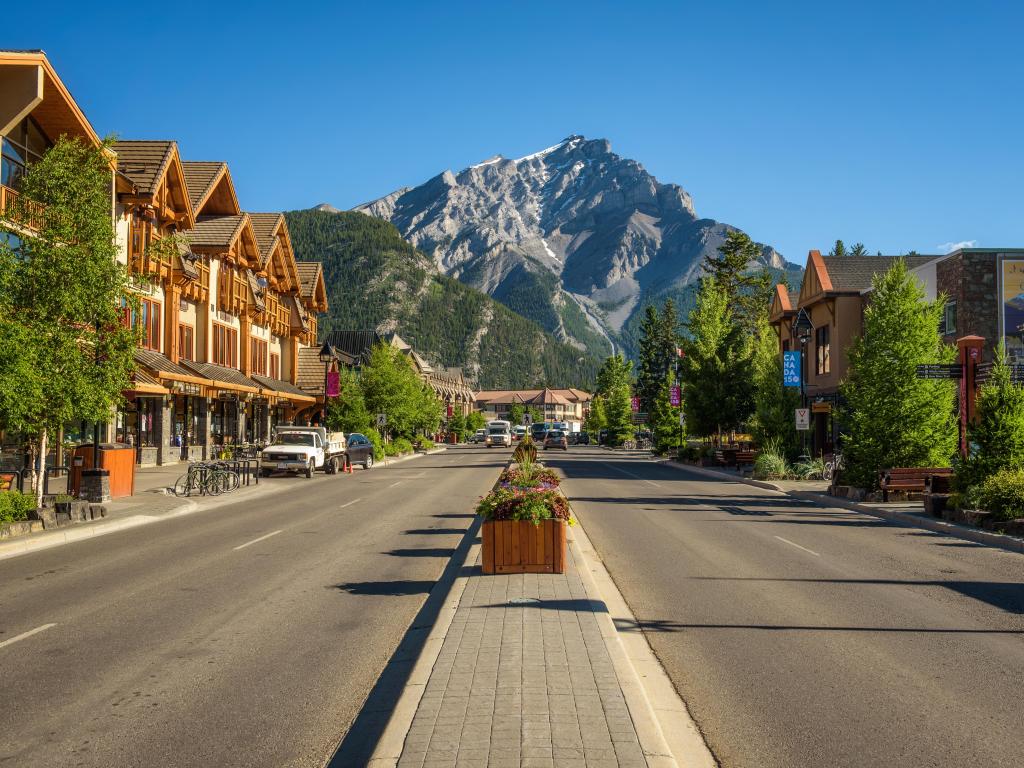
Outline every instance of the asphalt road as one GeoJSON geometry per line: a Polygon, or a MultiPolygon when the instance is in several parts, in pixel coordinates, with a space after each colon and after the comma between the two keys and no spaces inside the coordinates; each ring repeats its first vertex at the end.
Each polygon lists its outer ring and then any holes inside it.
{"type": "Polygon", "coordinates": [[[475,500],[489,489],[509,451],[464,448],[351,475],[279,479],[293,490],[0,562],[0,766],[322,766],[329,759],[471,523],[475,500]]]}
{"type": "Polygon", "coordinates": [[[723,766],[730,768],[949,767],[1020,768],[1024,763],[1024,556],[886,522],[843,510],[814,507],[771,492],[593,448],[578,447],[545,459],[563,471],[573,507],[638,621],[651,644],[723,766]]]}

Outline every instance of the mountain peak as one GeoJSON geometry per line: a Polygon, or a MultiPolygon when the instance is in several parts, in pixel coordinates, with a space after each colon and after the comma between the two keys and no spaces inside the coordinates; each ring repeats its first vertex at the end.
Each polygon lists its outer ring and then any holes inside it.
{"type": "Polygon", "coordinates": [[[340,213],[341,210],[327,203],[322,203],[316,206],[315,206],[314,210],[327,212],[332,213],[340,213]]]}

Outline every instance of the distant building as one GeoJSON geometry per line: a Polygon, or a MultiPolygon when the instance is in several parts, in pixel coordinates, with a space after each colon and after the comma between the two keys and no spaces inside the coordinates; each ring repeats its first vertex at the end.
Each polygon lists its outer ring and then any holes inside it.
{"type": "Polygon", "coordinates": [[[506,418],[514,405],[519,405],[542,414],[545,421],[561,421],[582,423],[588,414],[592,397],[590,393],[575,388],[559,389],[544,388],[543,389],[509,390],[484,390],[476,393],[477,405],[481,410],[492,414],[497,418],[506,418]]]}

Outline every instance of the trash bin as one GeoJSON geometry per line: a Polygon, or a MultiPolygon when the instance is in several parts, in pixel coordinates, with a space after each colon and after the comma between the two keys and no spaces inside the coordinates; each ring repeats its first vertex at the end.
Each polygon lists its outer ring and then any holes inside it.
{"type": "MultiPolygon", "coordinates": [[[[100,454],[99,467],[109,472],[110,486],[110,494],[112,498],[130,496],[134,493],[135,447],[122,443],[100,444],[100,454]]],[[[83,470],[93,469],[94,463],[93,457],[94,451],[93,444],[84,444],[76,447],[73,455],[69,491],[72,496],[79,497],[83,470]]]]}

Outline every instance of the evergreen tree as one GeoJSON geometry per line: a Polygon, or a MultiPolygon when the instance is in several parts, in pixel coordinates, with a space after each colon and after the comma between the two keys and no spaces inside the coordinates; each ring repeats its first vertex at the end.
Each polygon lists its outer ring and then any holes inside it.
{"type": "Polygon", "coordinates": [[[758,264],[762,248],[743,232],[731,231],[725,243],[718,248],[718,257],[707,256],[704,262],[704,269],[727,298],[729,305],[734,308],[733,314],[734,322],[748,334],[753,333],[762,317],[766,317],[770,307],[773,288],[770,273],[758,264]]]}
{"type": "Polygon", "coordinates": [[[849,254],[851,256],[867,256],[868,254],[867,250],[863,243],[858,242],[850,249],[849,254]]]}
{"type": "Polygon", "coordinates": [[[625,360],[620,353],[607,358],[598,375],[598,394],[602,397],[605,422],[605,427],[608,431],[608,442],[613,445],[619,445],[633,435],[631,398],[632,394],[632,362],[625,360]]]}
{"type": "Polygon", "coordinates": [[[847,404],[844,414],[849,432],[844,445],[847,468],[843,475],[854,485],[876,489],[879,471],[892,467],[948,466],[956,449],[957,433],[954,415],[954,387],[951,381],[919,379],[916,374],[917,365],[932,363],[950,363],[955,351],[943,343],[938,331],[945,300],[926,302],[923,289],[909,273],[903,259],[898,259],[886,273],[875,276],[870,301],[864,311],[863,332],[849,350],[850,373],[840,387],[847,404]]]}
{"type": "Polygon", "coordinates": [[[371,414],[367,408],[361,387],[357,378],[351,370],[344,368],[339,373],[339,396],[331,401],[328,411],[327,423],[330,429],[346,432],[364,433],[371,428],[372,424],[371,414]]]}
{"type": "Polygon", "coordinates": [[[449,432],[454,433],[458,442],[462,442],[465,440],[467,431],[466,426],[466,418],[460,411],[456,411],[448,421],[447,427],[449,432]]]}
{"type": "Polygon", "coordinates": [[[843,256],[849,255],[847,250],[842,240],[837,239],[834,245],[832,250],[827,254],[830,256],[842,257],[843,256]]]}
{"type": "Polygon", "coordinates": [[[648,426],[652,433],[655,450],[661,454],[679,446],[683,433],[679,420],[680,407],[671,406],[670,389],[675,383],[674,373],[669,372],[663,381],[663,385],[659,388],[648,413],[648,426]]]}
{"type": "Polygon", "coordinates": [[[977,401],[977,421],[968,428],[968,436],[974,448],[969,459],[957,469],[957,485],[962,489],[983,481],[1000,470],[1009,469],[1013,470],[1024,469],[1024,387],[1013,382],[1004,349],[1000,347],[997,351],[990,378],[979,391],[977,401]]]}
{"type": "Polygon", "coordinates": [[[643,320],[640,327],[637,376],[637,395],[640,400],[640,410],[650,413],[657,393],[663,382],[661,352],[661,320],[655,305],[650,304],[645,307],[643,320]]]}
{"type": "Polygon", "coordinates": [[[795,409],[800,406],[799,388],[783,386],[782,360],[779,351],[778,338],[768,322],[763,322],[758,332],[752,362],[755,412],[750,425],[755,442],[763,446],[770,441],[778,441],[781,449],[790,460],[795,459],[799,451],[799,437],[795,427],[795,409]]]}
{"type": "MultiPolygon", "coordinates": [[[[0,423],[8,429],[20,431],[36,443],[44,473],[48,439],[68,421],[106,421],[130,382],[138,334],[122,323],[124,311],[137,306],[137,299],[129,292],[126,270],[119,262],[111,211],[111,172],[107,143],[95,148],[78,139],[61,138],[21,179],[21,204],[36,210],[14,211],[14,217],[31,214],[36,227],[15,233],[21,242],[17,254],[12,251],[8,239],[0,237],[0,423]]],[[[37,483],[37,501],[41,503],[42,482],[37,483]]]]}
{"type": "Polygon", "coordinates": [[[751,347],[742,329],[735,322],[726,290],[717,284],[713,276],[702,279],[695,306],[686,324],[689,338],[684,344],[685,355],[680,366],[682,383],[685,387],[685,410],[690,431],[701,436],[736,429],[750,414],[753,407],[753,393],[750,360],[751,347]]]}

